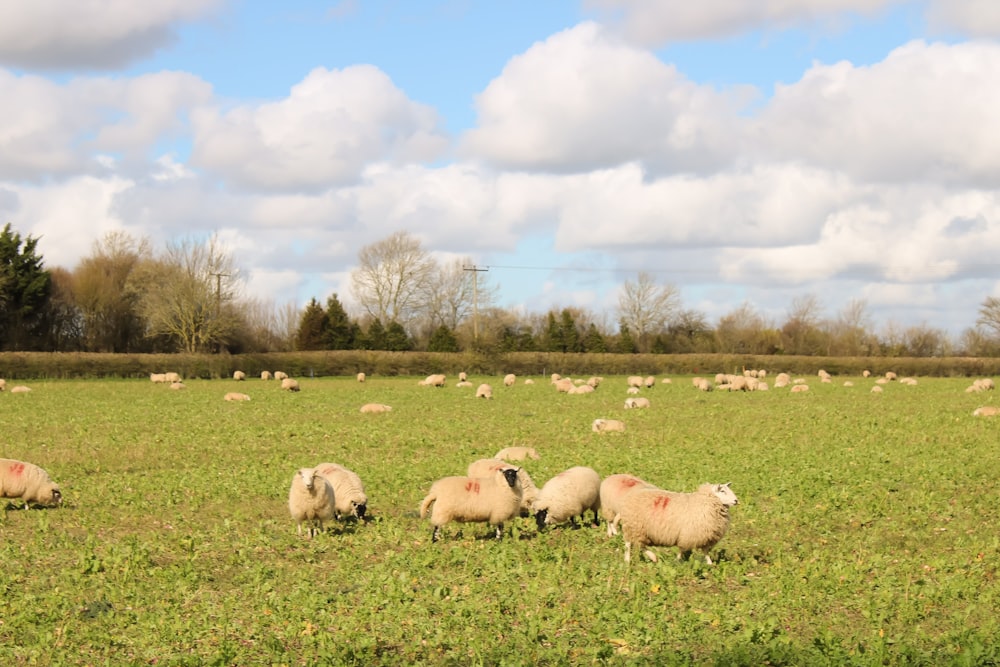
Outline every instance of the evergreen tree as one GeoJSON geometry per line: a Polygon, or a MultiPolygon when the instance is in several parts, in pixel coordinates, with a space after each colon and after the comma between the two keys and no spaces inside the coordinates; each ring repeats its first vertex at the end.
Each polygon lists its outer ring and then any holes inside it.
{"type": "Polygon", "coordinates": [[[3,349],[14,350],[36,349],[45,343],[44,319],[51,292],[51,274],[44,269],[42,257],[36,253],[38,239],[30,236],[24,239],[7,223],[0,234],[0,345],[3,349]]]}
{"type": "Polygon", "coordinates": [[[567,309],[564,309],[561,314],[560,326],[562,342],[562,352],[581,352],[581,347],[580,336],[574,319],[571,312],[567,309]]]}
{"type": "Polygon", "coordinates": [[[328,325],[326,330],[325,343],[325,348],[333,350],[345,350],[354,348],[359,329],[358,325],[350,320],[336,293],[328,297],[326,312],[328,325]]]}
{"type": "Polygon", "coordinates": [[[628,354],[636,353],[638,350],[637,346],[631,334],[628,326],[624,319],[619,322],[620,330],[617,348],[617,352],[628,354]]]}
{"type": "Polygon", "coordinates": [[[313,297],[302,313],[298,330],[296,336],[296,342],[295,346],[297,350],[320,350],[325,348],[325,339],[329,325],[327,315],[317,300],[313,297]]]}
{"type": "Polygon", "coordinates": [[[433,352],[460,352],[458,341],[453,331],[446,326],[442,324],[431,335],[428,345],[428,351],[433,352]]]}
{"type": "Polygon", "coordinates": [[[375,317],[369,325],[365,337],[365,341],[363,349],[374,350],[386,350],[386,331],[380,319],[375,317]]]}
{"type": "Polygon", "coordinates": [[[556,319],[554,312],[550,311],[548,314],[546,328],[544,336],[545,339],[544,350],[552,352],[561,352],[565,351],[565,343],[563,339],[563,331],[556,319]]]}
{"type": "Polygon", "coordinates": [[[608,351],[607,345],[603,336],[598,330],[595,324],[591,322],[583,341],[583,347],[585,352],[594,353],[604,353],[608,351]]]}
{"type": "Polygon", "coordinates": [[[402,325],[396,321],[392,321],[386,330],[384,339],[385,343],[384,349],[390,351],[407,351],[412,350],[413,344],[402,325]]]}

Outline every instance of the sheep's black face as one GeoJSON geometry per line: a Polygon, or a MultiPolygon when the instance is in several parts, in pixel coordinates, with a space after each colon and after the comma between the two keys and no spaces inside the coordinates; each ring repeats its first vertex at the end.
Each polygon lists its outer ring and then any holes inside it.
{"type": "Polygon", "coordinates": [[[356,504],[355,507],[355,512],[358,519],[362,520],[365,518],[366,510],[366,504],[356,504]]]}
{"type": "Polygon", "coordinates": [[[543,509],[538,511],[535,515],[536,522],[537,528],[541,532],[544,528],[546,523],[547,514],[547,510],[543,509]]]}
{"type": "Polygon", "coordinates": [[[52,489],[52,502],[55,504],[62,504],[62,498],[61,493],[59,489],[52,489]]]}
{"type": "Polygon", "coordinates": [[[509,486],[513,488],[517,482],[517,469],[509,468],[503,470],[503,474],[509,486]]]}

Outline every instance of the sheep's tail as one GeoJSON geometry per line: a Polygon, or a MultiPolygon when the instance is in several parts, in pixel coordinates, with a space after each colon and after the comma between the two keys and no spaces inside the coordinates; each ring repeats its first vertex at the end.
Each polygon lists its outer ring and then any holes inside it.
{"type": "Polygon", "coordinates": [[[436,495],[432,492],[427,495],[423,500],[420,506],[420,518],[422,519],[426,517],[428,510],[430,506],[436,499],[436,495]]]}

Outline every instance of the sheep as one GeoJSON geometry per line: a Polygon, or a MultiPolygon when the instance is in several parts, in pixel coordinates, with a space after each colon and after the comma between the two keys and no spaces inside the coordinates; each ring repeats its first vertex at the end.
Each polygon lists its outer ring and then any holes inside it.
{"type": "Polygon", "coordinates": [[[532,385],[535,383],[533,379],[529,378],[528,378],[524,380],[524,384],[527,385],[532,385]]]}
{"type": "Polygon", "coordinates": [[[661,380],[661,384],[672,384],[672,379],[670,378],[664,378],[661,380]]]}
{"type": "Polygon", "coordinates": [[[166,373],[151,373],[149,377],[151,382],[156,383],[166,383],[166,373]]]}
{"type": "Polygon", "coordinates": [[[632,387],[641,388],[644,382],[644,378],[640,376],[627,376],[627,386],[632,387]]]}
{"type": "Polygon", "coordinates": [[[865,369],[864,371],[863,369],[862,376],[865,378],[867,378],[871,376],[871,374],[870,370],[865,369]]]}
{"type": "Polygon", "coordinates": [[[627,394],[632,395],[636,395],[640,393],[640,392],[639,388],[635,387],[628,387],[627,390],[627,394]]]}
{"type": "Polygon", "coordinates": [[[581,384],[573,387],[566,393],[575,395],[582,394],[586,394],[593,393],[595,390],[593,386],[586,384],[581,384]]]}
{"type": "Polygon", "coordinates": [[[579,516],[582,522],[584,513],[588,509],[592,511],[595,526],[599,521],[601,477],[594,469],[584,466],[576,466],[562,472],[547,481],[539,491],[537,498],[532,506],[538,530],[543,530],[546,525],[555,525],[568,521],[575,527],[575,517],[579,516]]]}
{"type": "Polygon", "coordinates": [[[884,376],[886,380],[890,381],[894,381],[897,380],[897,375],[895,372],[891,371],[887,371],[884,376]]]}
{"type": "Polygon", "coordinates": [[[514,385],[516,381],[516,374],[508,374],[504,376],[503,382],[504,386],[509,387],[514,385]]]}
{"type": "Polygon", "coordinates": [[[973,411],[973,416],[990,417],[1000,415],[1000,407],[996,406],[981,406],[973,411]]]}
{"type": "Polygon", "coordinates": [[[592,431],[597,433],[618,432],[625,432],[625,424],[620,420],[597,418],[592,423],[592,431]]]}
{"type": "Polygon", "coordinates": [[[626,409],[645,408],[649,408],[651,404],[650,403],[649,399],[642,397],[637,398],[628,398],[625,400],[624,407],[626,409]]]}
{"type": "Polygon", "coordinates": [[[246,381],[246,373],[240,370],[236,370],[233,374],[233,380],[238,381],[246,381]]]}
{"type": "Polygon", "coordinates": [[[476,398],[492,399],[492,387],[488,384],[484,383],[480,384],[476,391],[476,398]]]}
{"type": "Polygon", "coordinates": [[[62,503],[62,497],[59,486],[53,481],[45,470],[34,464],[12,459],[0,459],[0,498],[21,498],[24,503],[24,509],[28,509],[31,503],[49,506],[56,506],[62,503]]]}
{"type": "Polygon", "coordinates": [[[539,491],[527,471],[522,467],[517,467],[497,458],[487,458],[475,461],[469,465],[466,473],[468,477],[490,477],[496,470],[515,469],[521,486],[522,498],[520,508],[520,516],[529,516],[532,506],[538,495],[539,491]]]}
{"type": "Polygon", "coordinates": [[[443,387],[447,377],[443,374],[432,374],[423,380],[418,382],[418,385],[423,386],[443,387]]]}
{"type": "Polygon", "coordinates": [[[15,394],[28,393],[32,391],[29,387],[22,385],[18,385],[13,387],[10,391],[11,394],[15,394]]]}
{"type": "Polygon", "coordinates": [[[464,388],[471,387],[474,385],[470,382],[466,381],[459,381],[455,386],[459,388],[464,388]]]}
{"type": "Polygon", "coordinates": [[[871,393],[881,393],[884,391],[883,390],[882,386],[877,385],[873,385],[871,389],[871,393]]]}
{"type": "Polygon", "coordinates": [[[366,382],[366,374],[363,372],[359,372],[356,377],[357,382],[362,383],[366,382]]]}
{"type": "Polygon", "coordinates": [[[185,386],[182,382],[174,382],[169,385],[169,389],[174,390],[182,390],[186,388],[186,384],[185,386]]]}
{"type": "Polygon", "coordinates": [[[554,382],[555,387],[557,392],[564,393],[569,393],[575,386],[570,378],[562,378],[554,382]]]}
{"type": "Polygon", "coordinates": [[[236,392],[229,392],[225,394],[224,399],[226,401],[249,401],[251,400],[250,396],[244,393],[236,392]]]}
{"type": "Polygon", "coordinates": [[[552,373],[550,377],[550,382],[551,384],[555,384],[557,382],[562,379],[562,376],[558,373],[552,373]]]}
{"type": "Polygon", "coordinates": [[[493,458],[511,461],[521,461],[527,459],[539,460],[540,456],[534,448],[523,446],[510,446],[502,449],[495,454],[493,458]]]}
{"type": "Polygon", "coordinates": [[[287,372],[279,371],[275,371],[273,374],[273,378],[278,381],[282,381],[288,378],[287,372]]]}
{"type": "Polygon", "coordinates": [[[361,478],[353,471],[335,463],[321,463],[315,467],[316,472],[328,482],[333,490],[335,511],[339,518],[347,516],[361,520],[365,519],[368,499],[361,478]]]}
{"type": "Polygon", "coordinates": [[[601,514],[607,523],[607,536],[611,537],[618,534],[617,526],[624,497],[632,491],[645,488],[658,488],[636,476],[629,474],[614,474],[605,478],[601,483],[599,490],[601,509],[601,514]]]}
{"type": "Polygon", "coordinates": [[[598,388],[600,384],[603,380],[603,377],[597,376],[591,376],[586,382],[586,384],[596,389],[598,388]]]}
{"type": "Polygon", "coordinates": [[[386,404],[372,403],[368,403],[361,406],[360,411],[362,413],[370,414],[383,413],[391,411],[392,407],[386,404]]]}
{"type": "Polygon", "coordinates": [[[643,383],[646,388],[651,388],[655,386],[655,376],[648,376],[644,379],[643,383]]]}
{"type": "Polygon", "coordinates": [[[459,381],[462,382],[466,382],[468,379],[467,373],[463,371],[459,373],[459,381]]]}
{"type": "Polygon", "coordinates": [[[0,379],[0,392],[4,391],[6,388],[6,380],[4,379],[0,379]]]}
{"type": "Polygon", "coordinates": [[[698,378],[698,381],[695,385],[695,387],[704,392],[711,392],[714,388],[711,382],[704,378],[698,378]]]}
{"type": "Polygon", "coordinates": [[[163,374],[164,376],[164,382],[168,384],[176,382],[181,382],[182,378],[180,374],[176,372],[167,372],[163,374]]]}
{"type": "Polygon", "coordinates": [[[260,377],[261,380],[268,381],[272,379],[272,373],[269,371],[265,370],[261,372],[260,377]]]}
{"type": "Polygon", "coordinates": [[[809,386],[805,384],[796,384],[791,387],[791,393],[801,393],[809,391],[809,386]]]}
{"type": "Polygon", "coordinates": [[[518,516],[521,509],[522,491],[516,468],[508,468],[494,471],[493,476],[482,478],[458,476],[440,478],[432,484],[428,493],[421,503],[419,511],[421,520],[426,517],[431,504],[435,505],[430,514],[430,520],[433,527],[432,542],[439,540],[441,527],[450,522],[484,522],[495,527],[495,539],[502,539],[504,523],[518,516]]]}
{"type": "Polygon", "coordinates": [[[287,377],[281,380],[281,389],[292,392],[300,392],[300,386],[297,380],[287,377]]]}
{"type": "Polygon", "coordinates": [[[727,484],[702,484],[694,493],[681,493],[655,489],[645,489],[637,490],[625,496],[619,516],[625,543],[625,563],[629,562],[633,545],[655,563],[658,557],[646,546],[677,546],[680,550],[677,557],[682,558],[695,550],[700,550],[705,556],[706,564],[713,564],[709,553],[727,532],[729,524],[729,508],[739,503],[738,499],[727,484]]]}
{"type": "Polygon", "coordinates": [[[302,523],[308,523],[308,535],[311,539],[323,529],[323,521],[333,519],[336,513],[336,502],[334,489],[326,479],[314,468],[300,468],[293,477],[289,492],[289,509],[292,517],[297,523],[297,535],[302,536],[302,523]]]}

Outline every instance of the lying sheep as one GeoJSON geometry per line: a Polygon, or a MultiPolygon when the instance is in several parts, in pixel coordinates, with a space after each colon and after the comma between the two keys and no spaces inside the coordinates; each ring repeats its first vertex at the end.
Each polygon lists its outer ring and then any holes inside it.
{"type": "Polygon", "coordinates": [[[524,384],[527,385],[532,385],[535,383],[533,379],[529,378],[528,378],[524,380],[524,384]]]}
{"type": "Polygon", "coordinates": [[[973,416],[990,417],[1000,415],[1000,407],[994,406],[981,406],[973,411],[973,416]]]}
{"type": "Polygon", "coordinates": [[[488,384],[484,383],[480,384],[476,391],[476,398],[492,399],[492,387],[488,384]]]}
{"type": "Polygon", "coordinates": [[[245,372],[240,370],[236,370],[233,374],[233,380],[238,381],[246,381],[246,376],[245,372]]]}
{"type": "Polygon", "coordinates": [[[633,545],[655,563],[657,556],[645,547],[652,546],[677,546],[680,550],[678,557],[684,557],[694,550],[703,551],[707,565],[712,563],[709,553],[727,532],[729,524],[729,507],[738,504],[738,499],[727,484],[704,484],[694,493],[679,493],[656,489],[643,489],[634,491],[625,497],[619,514],[625,543],[625,561],[629,562],[633,545]]]}
{"type": "Polygon", "coordinates": [[[297,380],[287,377],[281,380],[281,389],[292,392],[300,392],[300,386],[297,380]]]}
{"type": "Polygon", "coordinates": [[[361,406],[360,411],[362,413],[370,414],[383,413],[391,411],[392,407],[386,404],[372,403],[368,403],[361,406]]]}
{"type": "Polygon", "coordinates": [[[624,407],[626,409],[635,409],[648,408],[651,406],[649,399],[642,397],[636,398],[629,398],[625,400],[624,407]]]}
{"type": "Polygon", "coordinates": [[[508,468],[494,472],[492,476],[483,478],[454,476],[442,478],[434,482],[420,506],[420,518],[426,517],[431,504],[434,505],[430,518],[433,529],[432,542],[438,541],[441,527],[450,522],[479,522],[494,526],[496,539],[502,539],[504,523],[520,515],[522,491],[516,469],[508,468]]]}
{"type": "Polygon", "coordinates": [[[4,379],[0,379],[0,392],[4,391],[6,388],[6,380],[4,379]]]}
{"type": "Polygon", "coordinates": [[[471,382],[467,381],[459,381],[455,386],[459,388],[463,388],[472,387],[473,385],[471,382]]]}
{"type": "Polygon", "coordinates": [[[514,385],[516,381],[516,374],[508,374],[504,376],[503,382],[504,386],[509,387],[514,385]]]}
{"type": "Polygon", "coordinates": [[[349,516],[364,521],[367,509],[367,497],[362,480],[355,472],[335,463],[320,463],[315,469],[330,485],[333,489],[336,514],[340,517],[349,516]]]}
{"type": "Polygon", "coordinates": [[[521,485],[522,497],[520,508],[520,516],[529,516],[534,502],[537,498],[539,491],[527,471],[523,468],[514,466],[497,458],[476,460],[468,466],[467,477],[491,477],[497,470],[512,469],[517,471],[518,479],[521,485]]]}
{"type": "Polygon", "coordinates": [[[300,468],[293,477],[289,493],[289,509],[292,517],[297,523],[297,535],[302,536],[302,523],[308,523],[308,536],[311,538],[323,530],[323,521],[332,519],[336,512],[336,503],[334,490],[328,481],[313,468],[300,468]]]}
{"type": "Polygon", "coordinates": [[[640,391],[638,387],[628,387],[626,391],[627,391],[627,394],[632,395],[636,395],[640,393],[640,391]]]}
{"type": "Polygon", "coordinates": [[[502,449],[495,454],[494,458],[512,461],[521,461],[527,459],[539,460],[540,456],[534,448],[523,446],[510,446],[502,449]]]}
{"type": "Polygon", "coordinates": [[[28,387],[23,385],[18,385],[11,388],[10,393],[15,394],[29,393],[32,390],[28,387]]]}
{"type": "Polygon", "coordinates": [[[592,431],[597,433],[618,432],[625,432],[625,423],[619,420],[598,418],[592,422],[592,431]]]}
{"type": "Polygon", "coordinates": [[[356,377],[358,383],[364,383],[366,379],[366,374],[363,372],[359,372],[356,377]]]}
{"type": "Polygon", "coordinates": [[[249,401],[251,400],[250,396],[244,393],[236,392],[229,392],[225,394],[224,399],[226,401],[249,401]]]}
{"type": "Polygon", "coordinates": [[[0,498],[21,498],[24,503],[24,508],[28,509],[31,503],[49,506],[54,506],[62,503],[62,496],[58,484],[54,483],[46,471],[34,464],[12,459],[0,459],[0,498]]]}
{"type": "Polygon", "coordinates": [[[582,523],[584,512],[589,509],[592,513],[595,526],[599,521],[601,478],[597,472],[587,466],[576,466],[560,473],[546,482],[538,492],[538,496],[532,506],[538,529],[542,530],[546,525],[555,525],[568,521],[576,527],[575,517],[579,516],[582,523]]]}
{"type": "Polygon", "coordinates": [[[595,389],[592,385],[586,384],[582,384],[577,386],[572,387],[567,393],[568,394],[576,395],[593,393],[595,389]]]}
{"type": "Polygon", "coordinates": [[[629,493],[636,490],[647,488],[658,488],[636,476],[629,474],[614,474],[605,478],[601,483],[599,490],[601,514],[607,523],[607,536],[611,537],[618,534],[617,526],[624,498],[629,493]]]}
{"type": "Polygon", "coordinates": [[[185,386],[182,382],[174,382],[169,385],[169,389],[174,390],[182,390],[186,388],[186,384],[185,386]]]}
{"type": "Polygon", "coordinates": [[[568,393],[572,391],[575,386],[571,378],[561,378],[553,383],[557,391],[561,393],[568,393]]]}
{"type": "Polygon", "coordinates": [[[809,391],[809,386],[805,384],[795,384],[790,388],[791,393],[801,393],[809,391]]]}

